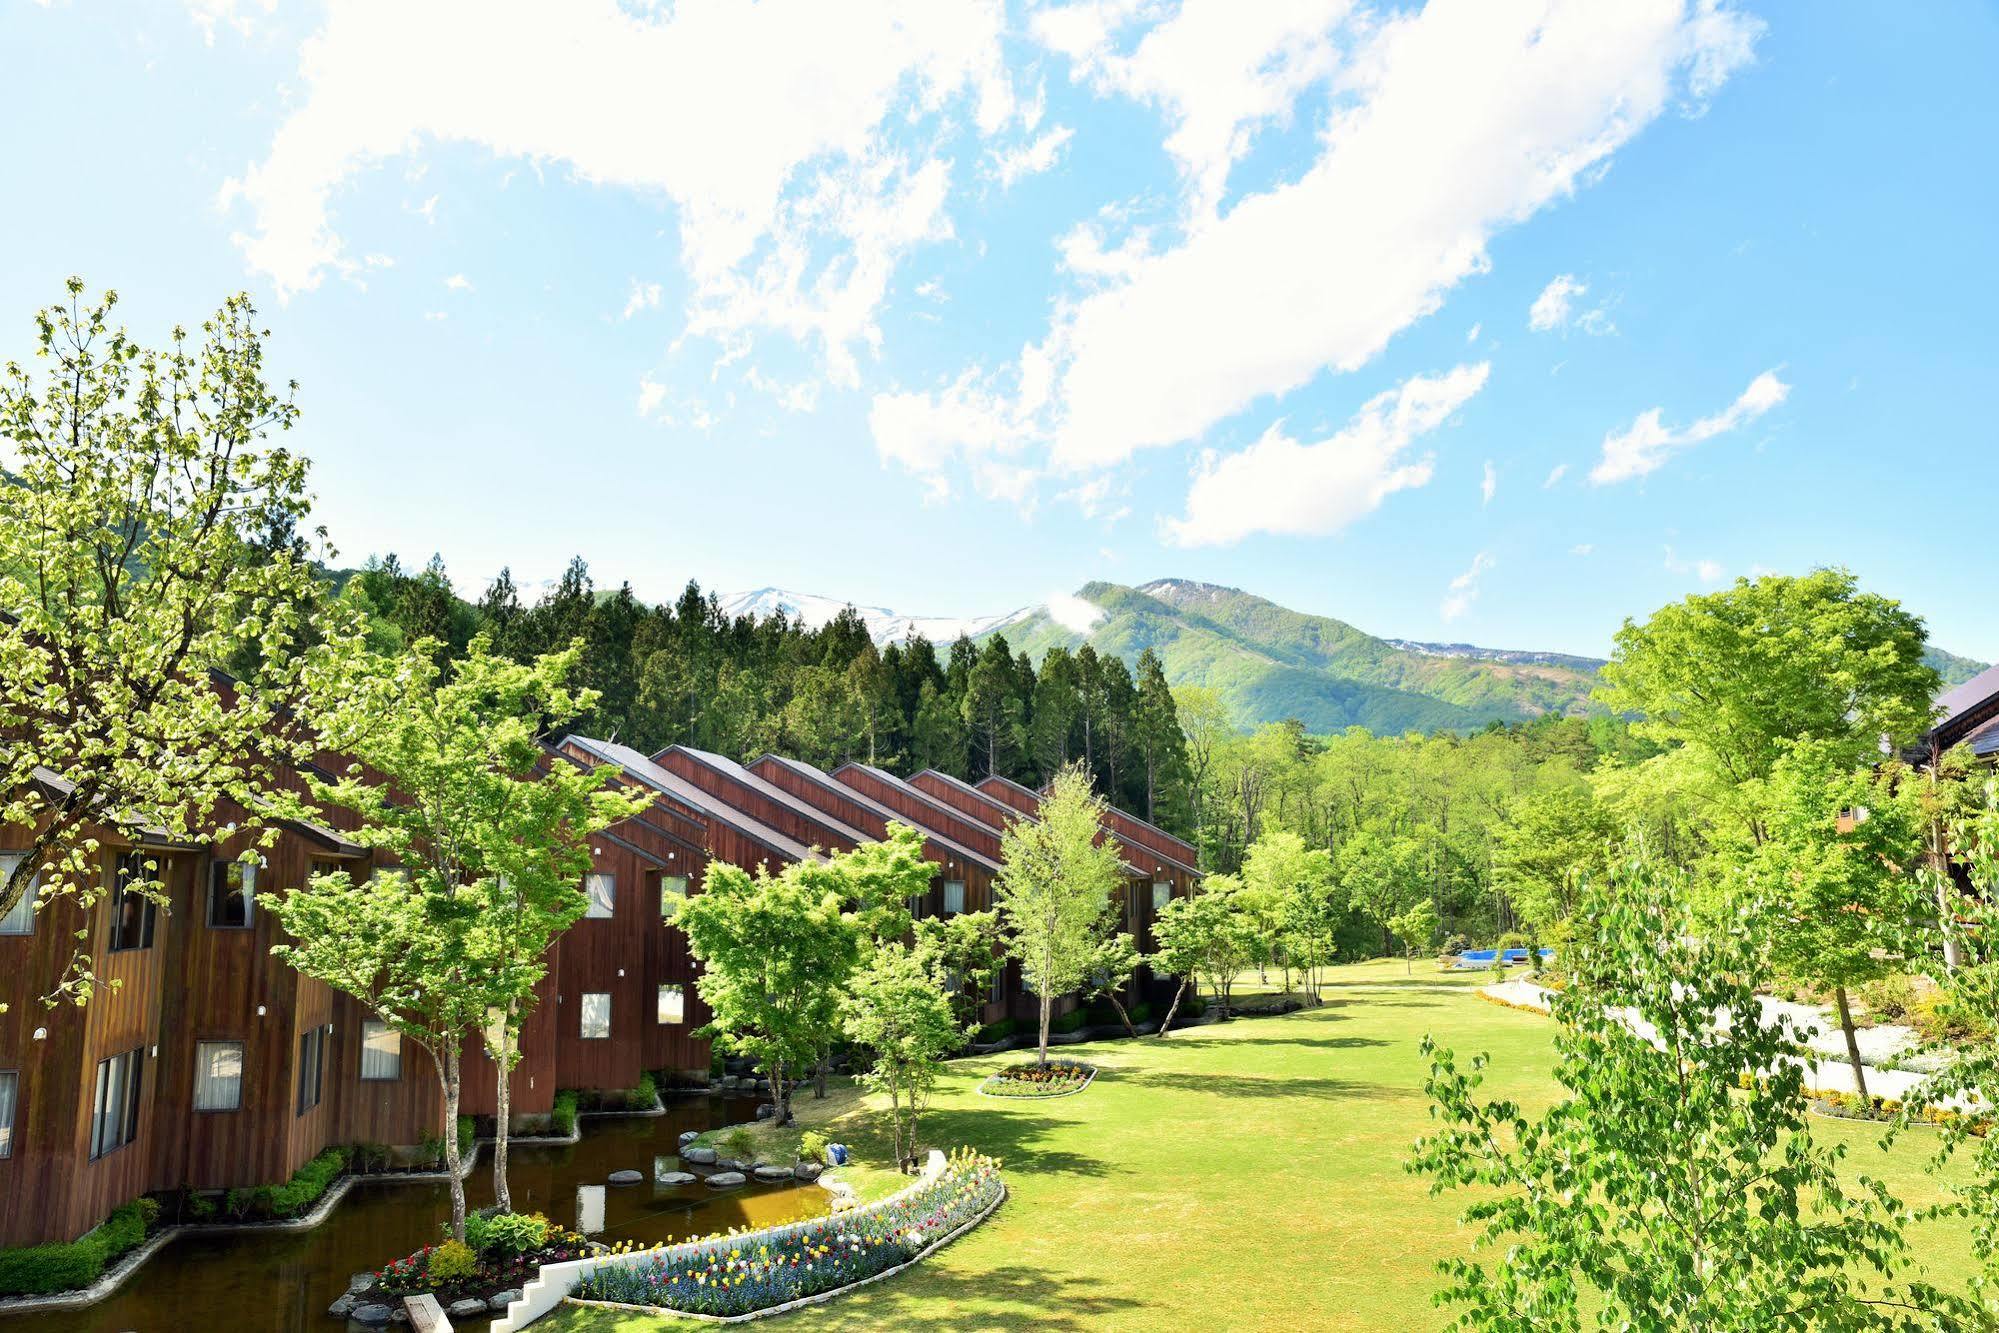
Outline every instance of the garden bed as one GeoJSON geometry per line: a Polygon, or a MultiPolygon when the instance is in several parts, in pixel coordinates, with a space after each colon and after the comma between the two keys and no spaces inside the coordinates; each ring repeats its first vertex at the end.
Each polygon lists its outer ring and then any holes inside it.
{"type": "Polygon", "coordinates": [[[481,1213],[467,1218],[467,1243],[445,1240],[390,1263],[375,1273],[375,1289],[393,1298],[422,1294],[434,1295],[443,1308],[468,1299],[484,1304],[503,1292],[516,1292],[546,1264],[567,1262],[601,1249],[583,1235],[554,1224],[543,1215],[481,1213]]]}
{"type": "Polygon", "coordinates": [[[980,1084],[978,1091],[985,1096],[1007,1099],[1043,1099],[1080,1093],[1090,1085],[1097,1073],[1096,1067],[1079,1061],[1053,1060],[1046,1065],[1032,1064],[1010,1066],[995,1072],[980,1084]]]}
{"type": "Polygon", "coordinates": [[[684,1246],[636,1265],[600,1268],[583,1279],[569,1300],[580,1305],[674,1315],[710,1322],[743,1322],[826,1300],[845,1291],[886,1278],[944,1246],[989,1216],[1006,1197],[995,1160],[963,1149],[936,1176],[881,1204],[771,1231],[728,1238],[727,1244],[684,1246]]]}

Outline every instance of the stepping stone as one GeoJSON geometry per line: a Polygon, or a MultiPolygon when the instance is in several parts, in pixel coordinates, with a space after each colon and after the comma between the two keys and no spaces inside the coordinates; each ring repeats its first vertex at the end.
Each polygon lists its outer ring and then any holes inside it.
{"type": "Polygon", "coordinates": [[[793,1178],[792,1170],[785,1166],[770,1164],[759,1164],[754,1167],[753,1173],[759,1181],[770,1182],[784,1181],[793,1178]]]}
{"type": "Polygon", "coordinates": [[[447,1314],[455,1319],[468,1319],[488,1313],[488,1307],[485,1301],[472,1298],[465,1298],[454,1302],[447,1309],[447,1314]]]}
{"type": "Polygon", "coordinates": [[[698,1177],[691,1173],[680,1171],[669,1171],[658,1174],[655,1179],[656,1185],[664,1187],[675,1187],[693,1183],[698,1177]]]}
{"type": "Polygon", "coordinates": [[[825,1169],[822,1164],[814,1162],[801,1162],[794,1167],[792,1173],[796,1179],[809,1182],[817,1180],[825,1169]]]}
{"type": "Polygon", "coordinates": [[[707,1177],[706,1182],[709,1187],[717,1189],[725,1189],[743,1186],[746,1182],[746,1176],[741,1171],[722,1171],[707,1177]]]}
{"type": "Polygon", "coordinates": [[[608,1182],[614,1186],[628,1186],[642,1184],[645,1178],[641,1171],[626,1169],[614,1171],[608,1175],[608,1182]]]}
{"type": "Polygon", "coordinates": [[[715,1163],[719,1170],[725,1171],[748,1172],[751,1168],[750,1163],[735,1158],[721,1158],[715,1163]]]}
{"type": "Polygon", "coordinates": [[[519,1289],[509,1289],[496,1294],[486,1302],[487,1309],[494,1313],[504,1313],[513,1302],[520,1299],[522,1294],[519,1289]]]}
{"type": "Polygon", "coordinates": [[[328,1307],[327,1314],[332,1317],[345,1320],[354,1309],[357,1303],[357,1295],[350,1292],[339,1297],[328,1307]]]}
{"type": "Polygon", "coordinates": [[[714,1148],[693,1147],[682,1149],[679,1155],[684,1162],[700,1165],[714,1165],[718,1159],[718,1153],[714,1148]]]}
{"type": "Polygon", "coordinates": [[[390,1323],[394,1313],[389,1306],[377,1303],[369,1303],[354,1308],[348,1315],[353,1321],[370,1327],[383,1327],[390,1323]]]}
{"type": "Polygon", "coordinates": [[[678,1138],[678,1147],[684,1149],[699,1137],[701,1131],[688,1130],[681,1133],[678,1138]]]}

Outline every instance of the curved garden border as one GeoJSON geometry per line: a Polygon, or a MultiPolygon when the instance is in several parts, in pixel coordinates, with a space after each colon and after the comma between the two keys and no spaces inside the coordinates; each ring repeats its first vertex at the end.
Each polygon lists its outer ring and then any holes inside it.
{"type": "MultiPolygon", "coordinates": [[[[1012,1096],[986,1091],[986,1085],[999,1075],[993,1074],[983,1079],[975,1090],[977,1094],[997,1101],[1031,1103],[1058,1099],[1079,1094],[1089,1089],[1093,1084],[1100,1071],[1100,1067],[1090,1063],[1088,1076],[1079,1086],[1054,1093],[1012,1096]]],[[[1084,1062],[1075,1062],[1078,1066],[1084,1062]]]]}
{"type": "MultiPolygon", "coordinates": [[[[643,1313],[657,1318],[721,1324],[743,1323],[818,1304],[896,1274],[921,1261],[985,1220],[1007,1199],[1009,1192],[1003,1180],[998,1197],[977,1215],[898,1266],[847,1285],[778,1306],[734,1316],[718,1316],[622,1303],[587,1301],[570,1295],[587,1275],[608,1267],[636,1266],[657,1259],[660,1250],[642,1250],[545,1266],[539,1275],[523,1287],[521,1298],[491,1324],[491,1333],[517,1333],[562,1304],[643,1313]]],[[[888,1198],[858,1207],[855,1212],[889,1208],[941,1176],[949,1164],[943,1153],[933,1149],[918,1180],[888,1198]]],[[[682,1243],[691,1251],[721,1245],[737,1246],[809,1223],[791,1222],[749,1233],[682,1243]]]]}
{"type": "MultiPolygon", "coordinates": [[[[321,1225],[354,1187],[364,1181],[394,1183],[433,1183],[450,1178],[445,1170],[347,1174],[336,1180],[311,1210],[298,1217],[264,1221],[174,1223],[159,1230],[113,1264],[90,1287],[41,1295],[0,1297],[0,1316],[81,1309],[105,1300],[132,1278],[154,1255],[181,1237],[262,1232],[284,1233],[311,1230],[321,1225]]],[[[656,1117],[667,1113],[663,1097],[657,1093],[653,1108],[577,1112],[577,1126],[570,1135],[509,1136],[509,1146],[566,1146],[580,1142],[582,1119],[656,1117]]],[[[496,1140],[481,1136],[464,1159],[460,1179],[468,1178],[476,1168],[483,1150],[496,1140]]]]}

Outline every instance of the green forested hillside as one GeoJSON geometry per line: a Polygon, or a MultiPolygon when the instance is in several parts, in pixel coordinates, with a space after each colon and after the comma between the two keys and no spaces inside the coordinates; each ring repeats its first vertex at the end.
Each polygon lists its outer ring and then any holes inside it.
{"type": "Polygon", "coordinates": [[[1333,732],[1358,724],[1378,733],[1476,727],[1490,721],[1586,711],[1594,672],[1568,663],[1490,661],[1400,648],[1338,620],[1300,613],[1239,590],[1180,580],[1163,580],[1135,588],[1101,582],[1085,585],[1077,594],[1104,613],[1086,635],[1056,620],[1043,610],[1003,627],[1009,643],[1037,658],[1051,646],[1091,646],[1131,659],[1148,646],[1159,653],[1172,683],[1205,685],[1220,691],[1242,726],[1295,717],[1313,732],[1333,732]]]}

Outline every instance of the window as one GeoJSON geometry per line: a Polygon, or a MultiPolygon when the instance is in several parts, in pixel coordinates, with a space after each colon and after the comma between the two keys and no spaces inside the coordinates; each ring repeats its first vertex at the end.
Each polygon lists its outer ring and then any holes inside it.
{"type": "Polygon", "coordinates": [[[150,881],[157,868],[143,853],[131,852],[118,857],[114,870],[115,881],[111,905],[111,924],[109,950],[113,952],[149,949],[153,945],[157,904],[151,897],[130,887],[132,883],[150,881]]]}
{"type": "Polygon", "coordinates": [[[990,1003],[999,1004],[1004,1003],[1006,996],[1006,983],[1008,967],[1005,959],[996,960],[993,973],[989,999],[990,1003]]]}
{"type": "Polygon", "coordinates": [[[581,1039],[606,1039],[610,1037],[611,1015],[611,997],[610,993],[592,992],[582,994],[581,1001],[579,1035],[581,1039]]]}
{"type": "Polygon", "coordinates": [[[1152,907],[1155,914],[1163,910],[1171,898],[1171,882],[1156,880],[1152,884],[1152,907]]]}
{"type": "Polygon", "coordinates": [[[342,862],[324,859],[313,859],[309,865],[309,878],[317,878],[323,876],[347,873],[347,868],[342,862]]]}
{"type": "Polygon", "coordinates": [[[213,862],[208,901],[208,924],[211,928],[247,929],[252,923],[258,866],[253,863],[229,860],[213,862]]]}
{"type": "Polygon", "coordinates": [[[322,1093],[325,1039],[328,1028],[321,1026],[302,1032],[299,1036],[299,1050],[296,1115],[302,1115],[320,1103],[322,1093]]]}
{"type": "Polygon", "coordinates": [[[658,1023],[664,1025],[678,1025],[685,1023],[685,988],[679,984],[663,984],[658,987],[658,1023]]]}
{"type": "MultiPolygon", "coordinates": [[[[23,896],[13,909],[0,919],[0,935],[29,935],[33,933],[35,903],[38,887],[37,879],[31,879],[23,896]]],[[[0,884],[4,884],[19,863],[26,858],[20,854],[0,854],[0,884]]]]}
{"type": "Polygon", "coordinates": [[[661,919],[669,921],[673,919],[688,896],[688,879],[684,876],[664,876],[660,882],[661,919]]]}
{"type": "Polygon", "coordinates": [[[911,896],[908,900],[908,906],[910,914],[914,919],[922,919],[926,914],[927,903],[929,895],[925,893],[911,896]]]}
{"type": "Polygon", "coordinates": [[[362,1043],[360,1077],[364,1081],[394,1081],[400,1079],[401,1034],[384,1022],[369,1020],[362,1023],[362,1043]]]}
{"type": "Polygon", "coordinates": [[[0,1159],[11,1157],[13,1134],[18,1096],[18,1071],[0,1071],[0,1159]]]}
{"type": "Polygon", "coordinates": [[[136,1049],[98,1063],[91,1126],[90,1157],[95,1160],[129,1143],[136,1137],[139,1116],[143,1049],[136,1049]]]}
{"type": "Polygon", "coordinates": [[[585,888],[588,899],[586,918],[606,919],[614,916],[616,889],[616,875],[605,873],[591,873],[585,877],[585,888]]]}
{"type": "Polygon", "coordinates": [[[943,900],[944,912],[948,915],[962,914],[966,910],[965,901],[965,883],[961,880],[948,880],[943,887],[943,900]]]}
{"type": "Polygon", "coordinates": [[[243,1043],[236,1041],[203,1041],[196,1044],[194,1109],[198,1111],[233,1111],[240,1108],[244,1054],[243,1043]]]}

